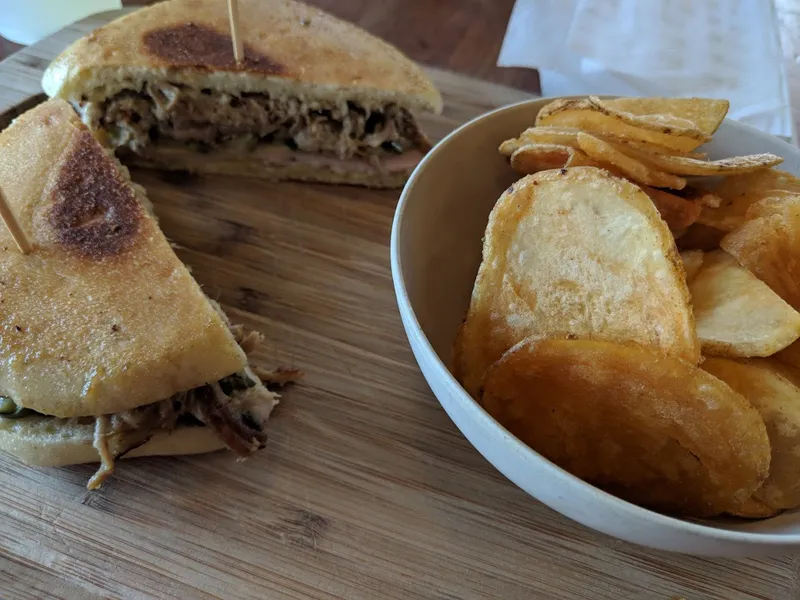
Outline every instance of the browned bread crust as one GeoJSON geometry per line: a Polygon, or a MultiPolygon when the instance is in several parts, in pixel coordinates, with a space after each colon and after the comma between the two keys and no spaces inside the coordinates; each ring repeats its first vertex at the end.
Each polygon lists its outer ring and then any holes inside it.
{"type": "MultiPolygon", "coordinates": [[[[48,417],[33,417],[0,420],[0,450],[7,452],[28,465],[46,467],[99,462],[98,451],[93,447],[94,425],[63,421],[48,417]]],[[[159,431],[146,443],[125,454],[123,458],[162,455],[180,455],[206,453],[224,448],[223,442],[206,426],[179,427],[171,432],[159,431]]]]}
{"type": "Polygon", "coordinates": [[[221,317],[175,254],[147,209],[142,189],[131,184],[126,170],[97,143],[68,104],[60,100],[50,100],[23,115],[0,135],[0,185],[15,216],[34,248],[31,254],[21,255],[6,228],[0,228],[0,372],[0,394],[9,396],[19,405],[55,416],[99,415],[134,408],[219,379],[244,368],[247,360],[221,317]]]}
{"type": "Polygon", "coordinates": [[[300,162],[282,166],[267,165],[256,152],[242,153],[215,151],[205,154],[199,153],[186,146],[176,145],[154,145],[147,149],[146,157],[130,153],[123,159],[129,165],[202,174],[221,174],[257,178],[269,181],[282,181],[287,180],[334,184],[355,185],[380,189],[391,189],[403,187],[414,168],[412,167],[399,171],[383,172],[373,168],[365,169],[354,169],[342,161],[339,167],[334,160],[329,168],[300,162]]]}
{"type": "Polygon", "coordinates": [[[112,22],[74,43],[55,59],[44,75],[43,86],[48,95],[76,100],[85,95],[90,101],[108,97],[125,88],[134,89],[148,80],[165,79],[199,88],[209,88],[232,93],[259,92],[297,97],[303,100],[360,102],[367,106],[393,102],[413,110],[440,112],[442,104],[441,96],[420,68],[394,47],[357,27],[309,6],[290,0],[239,0],[240,28],[244,43],[246,59],[242,65],[235,64],[230,38],[226,2],[218,0],[170,0],[140,10],[112,22]]]}

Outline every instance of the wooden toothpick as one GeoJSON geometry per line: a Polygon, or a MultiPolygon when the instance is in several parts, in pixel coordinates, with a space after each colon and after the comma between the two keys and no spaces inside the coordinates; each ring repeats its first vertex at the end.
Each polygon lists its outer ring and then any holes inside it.
{"type": "Polygon", "coordinates": [[[228,0],[229,20],[234,56],[236,63],[239,64],[244,61],[244,52],[243,41],[239,33],[239,21],[238,0],[228,0]]]}
{"type": "Polygon", "coordinates": [[[9,231],[22,254],[28,254],[31,250],[31,246],[18,224],[13,214],[1,189],[0,190],[0,217],[9,231]]]}

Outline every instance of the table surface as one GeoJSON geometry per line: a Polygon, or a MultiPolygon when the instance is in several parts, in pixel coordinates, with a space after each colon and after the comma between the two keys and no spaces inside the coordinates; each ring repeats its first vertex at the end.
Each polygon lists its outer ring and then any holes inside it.
{"type": "MultiPolygon", "coordinates": [[[[587,530],[536,502],[497,473],[459,433],[431,395],[410,354],[394,304],[388,260],[389,231],[397,192],[321,186],[234,181],[230,178],[178,178],[137,170],[133,176],[149,190],[166,233],[181,244],[180,256],[195,267],[195,275],[235,319],[266,329],[270,342],[261,359],[304,366],[308,379],[289,392],[271,427],[271,442],[266,455],[237,465],[225,454],[130,461],[102,491],[88,494],[83,487],[92,466],[33,470],[0,456],[0,501],[5,522],[0,531],[0,598],[7,600],[173,597],[186,598],[264,598],[528,599],[710,598],[792,600],[800,597],[800,556],[733,560],[702,559],[646,550],[587,530]]],[[[483,111],[525,98],[522,92],[435,69],[429,72],[445,97],[445,112],[424,122],[434,139],[483,111]]],[[[39,79],[49,60],[70,41],[103,22],[90,18],[0,63],[0,113],[39,92],[39,79]]]]}

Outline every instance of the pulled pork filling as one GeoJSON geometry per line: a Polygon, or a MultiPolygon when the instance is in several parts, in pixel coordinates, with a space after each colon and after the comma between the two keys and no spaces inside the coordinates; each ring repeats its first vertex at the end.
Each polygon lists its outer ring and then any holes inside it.
{"type": "Polygon", "coordinates": [[[247,373],[237,373],[212,384],[206,385],[176,394],[165,400],[126,411],[100,416],[95,419],[94,445],[100,455],[101,465],[86,487],[96,489],[113,473],[115,460],[145,443],[158,431],[171,431],[181,424],[207,425],[238,457],[246,457],[265,446],[267,438],[265,425],[275,399],[274,395],[247,373]]]}
{"type": "MultiPolygon", "coordinates": [[[[230,450],[240,457],[246,457],[265,446],[267,438],[265,424],[276,401],[276,395],[265,387],[262,382],[279,387],[300,377],[301,373],[295,370],[259,371],[257,376],[248,367],[242,372],[230,375],[216,382],[178,393],[164,400],[125,411],[94,417],[75,417],[64,421],[86,424],[94,423],[94,445],[100,457],[100,467],[86,486],[90,489],[97,489],[113,473],[116,459],[147,442],[159,431],[170,432],[178,426],[208,426],[230,450]]],[[[262,340],[261,334],[253,331],[247,332],[239,325],[229,326],[236,340],[246,353],[250,353],[262,340]]],[[[9,398],[0,395],[0,418],[21,418],[39,414],[32,410],[18,406],[9,398]]]]}
{"type": "Polygon", "coordinates": [[[345,100],[336,104],[302,101],[296,98],[274,97],[264,93],[242,93],[237,95],[205,89],[200,90],[165,82],[149,82],[140,90],[125,90],[103,101],[97,102],[83,100],[72,103],[85,124],[95,130],[105,130],[113,147],[143,153],[150,144],[172,141],[193,146],[200,151],[208,151],[223,145],[236,145],[243,151],[253,150],[257,144],[285,145],[293,150],[334,155],[340,159],[363,158],[378,164],[381,156],[398,155],[413,150],[427,151],[430,146],[409,111],[393,103],[370,109],[345,100]]]}

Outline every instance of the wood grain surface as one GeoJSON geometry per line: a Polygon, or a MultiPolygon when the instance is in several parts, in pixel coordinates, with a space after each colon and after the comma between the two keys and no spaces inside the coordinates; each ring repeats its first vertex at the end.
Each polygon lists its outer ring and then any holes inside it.
{"type": "MultiPolygon", "coordinates": [[[[304,368],[308,378],[287,392],[271,423],[269,447],[261,456],[238,464],[228,452],[196,457],[132,460],[121,465],[116,476],[97,493],[83,488],[94,466],[34,470],[0,456],[0,597],[5,600],[125,598],[458,599],[745,599],[789,600],[798,598],[798,557],[737,560],[709,560],[648,551],[587,530],[539,504],[501,476],[462,437],[430,393],[411,356],[395,306],[390,275],[388,241],[397,192],[301,184],[274,184],[223,177],[188,177],[136,169],[132,176],[148,189],[165,233],[183,247],[179,252],[209,294],[219,299],[233,319],[265,331],[268,341],[257,361],[304,368]]],[[[42,68],[67,43],[105,20],[94,18],[73,26],[0,64],[0,113],[37,95],[42,68]]],[[[424,122],[436,139],[463,121],[493,107],[525,98],[522,92],[431,69],[447,103],[443,116],[424,122]]]]}

